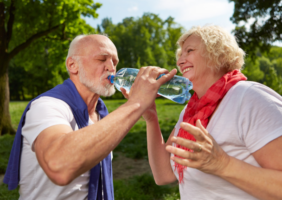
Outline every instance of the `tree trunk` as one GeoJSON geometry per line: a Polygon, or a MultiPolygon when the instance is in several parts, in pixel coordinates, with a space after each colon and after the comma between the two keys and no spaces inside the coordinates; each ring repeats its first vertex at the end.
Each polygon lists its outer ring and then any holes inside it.
{"type": "Polygon", "coordinates": [[[3,69],[7,69],[5,70],[1,70],[0,77],[0,121],[0,135],[9,134],[15,134],[15,130],[13,128],[11,123],[11,119],[9,111],[9,104],[10,98],[9,91],[9,87],[8,68],[8,62],[1,63],[5,65],[0,67],[3,69]]]}

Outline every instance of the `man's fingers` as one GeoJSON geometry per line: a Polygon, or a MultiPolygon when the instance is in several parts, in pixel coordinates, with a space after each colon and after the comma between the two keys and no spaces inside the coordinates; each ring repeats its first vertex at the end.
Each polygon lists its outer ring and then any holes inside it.
{"type": "Polygon", "coordinates": [[[154,79],[158,79],[156,78],[161,74],[168,73],[168,70],[166,69],[155,66],[149,66],[147,67],[142,67],[141,69],[143,68],[142,74],[148,77],[150,76],[154,79]]]}
{"type": "Polygon", "coordinates": [[[160,84],[161,85],[167,82],[172,79],[175,74],[176,76],[177,71],[178,70],[174,69],[172,70],[168,73],[164,75],[160,78],[157,80],[160,84]]]}

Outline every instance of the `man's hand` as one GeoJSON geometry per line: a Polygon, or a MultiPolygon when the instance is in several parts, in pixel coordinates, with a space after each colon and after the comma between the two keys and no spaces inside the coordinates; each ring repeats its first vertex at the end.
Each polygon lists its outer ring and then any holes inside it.
{"type": "Polygon", "coordinates": [[[133,84],[127,97],[128,97],[129,101],[137,102],[145,109],[146,109],[150,106],[151,106],[156,97],[158,90],[162,84],[166,83],[168,81],[173,78],[177,71],[178,70],[174,69],[170,72],[168,72],[168,70],[157,67],[142,67],[139,72],[133,84]],[[159,75],[165,73],[167,74],[163,76],[160,79],[156,80],[159,75]]]}
{"type": "Polygon", "coordinates": [[[134,83],[131,88],[130,92],[128,92],[123,88],[121,88],[121,91],[125,98],[128,99],[132,100],[136,100],[142,104],[143,103],[147,109],[143,114],[143,117],[146,121],[150,121],[151,117],[152,117],[157,115],[156,110],[156,106],[154,102],[155,98],[158,96],[157,93],[160,86],[170,80],[176,74],[177,70],[175,69],[168,73],[168,70],[162,68],[149,66],[151,67],[142,67],[139,72],[136,78],[134,83]],[[159,75],[165,73],[166,73],[166,75],[157,80],[156,80],[159,75]]]}

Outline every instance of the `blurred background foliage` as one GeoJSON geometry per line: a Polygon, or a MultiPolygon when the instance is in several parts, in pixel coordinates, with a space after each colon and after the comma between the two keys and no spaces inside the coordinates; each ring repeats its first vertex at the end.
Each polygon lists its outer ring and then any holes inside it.
{"type": "MultiPolygon", "coordinates": [[[[176,67],[175,52],[177,47],[175,42],[185,31],[183,27],[175,22],[170,16],[167,20],[163,20],[153,13],[145,13],[141,18],[125,18],[122,22],[115,24],[108,18],[103,19],[102,24],[97,27],[97,32],[107,35],[113,41],[117,48],[120,61],[117,70],[123,68],[139,68],[143,66],[159,66],[170,70],[176,67]]],[[[64,81],[68,76],[65,66],[65,58],[67,52],[69,41],[58,42],[52,39],[45,38],[36,41],[33,45],[22,52],[11,61],[9,66],[10,88],[10,94],[11,100],[28,100],[64,81]]],[[[244,68],[242,72],[247,76],[249,81],[257,81],[270,87],[280,94],[282,94],[282,47],[271,46],[268,52],[261,52],[259,48],[255,51],[255,60],[247,54],[244,68]]],[[[109,99],[123,99],[122,93],[117,92],[114,96],[106,98],[109,99]]],[[[95,33],[94,29],[89,28],[89,31],[95,33]]]]}
{"type": "MultiPolygon", "coordinates": [[[[97,27],[97,32],[107,35],[113,41],[117,48],[120,61],[116,70],[123,68],[139,68],[143,66],[159,66],[170,70],[176,67],[175,60],[176,42],[185,29],[175,22],[173,18],[170,17],[164,21],[156,15],[151,13],[146,13],[140,18],[125,18],[121,23],[113,24],[111,20],[107,18],[103,19],[102,24],[97,27]]],[[[25,100],[31,99],[45,91],[63,82],[68,76],[65,65],[65,58],[67,54],[68,46],[70,41],[66,40],[58,42],[57,40],[47,38],[43,38],[33,42],[35,43],[10,61],[9,69],[10,100],[25,100]]],[[[93,28],[86,27],[86,30],[77,30],[75,34],[90,33],[95,33],[93,28]]],[[[123,98],[122,93],[118,93],[110,99],[123,98]]]]}

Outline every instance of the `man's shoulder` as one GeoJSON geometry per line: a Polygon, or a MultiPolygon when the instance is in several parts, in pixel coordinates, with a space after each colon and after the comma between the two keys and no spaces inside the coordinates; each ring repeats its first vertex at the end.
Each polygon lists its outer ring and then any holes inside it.
{"type": "Polygon", "coordinates": [[[67,103],[62,100],[52,97],[47,96],[43,96],[33,101],[31,104],[28,112],[31,114],[31,113],[36,116],[39,115],[46,117],[51,117],[51,116],[55,117],[59,115],[62,116],[63,116],[67,119],[71,120],[73,119],[73,115],[70,107],[67,103]]]}
{"type": "Polygon", "coordinates": [[[37,105],[38,107],[38,105],[43,106],[52,106],[52,105],[56,107],[61,107],[59,106],[67,107],[69,108],[68,104],[62,100],[54,97],[46,96],[43,96],[39,97],[40,98],[34,100],[33,102],[32,100],[31,106],[37,105]]]}

